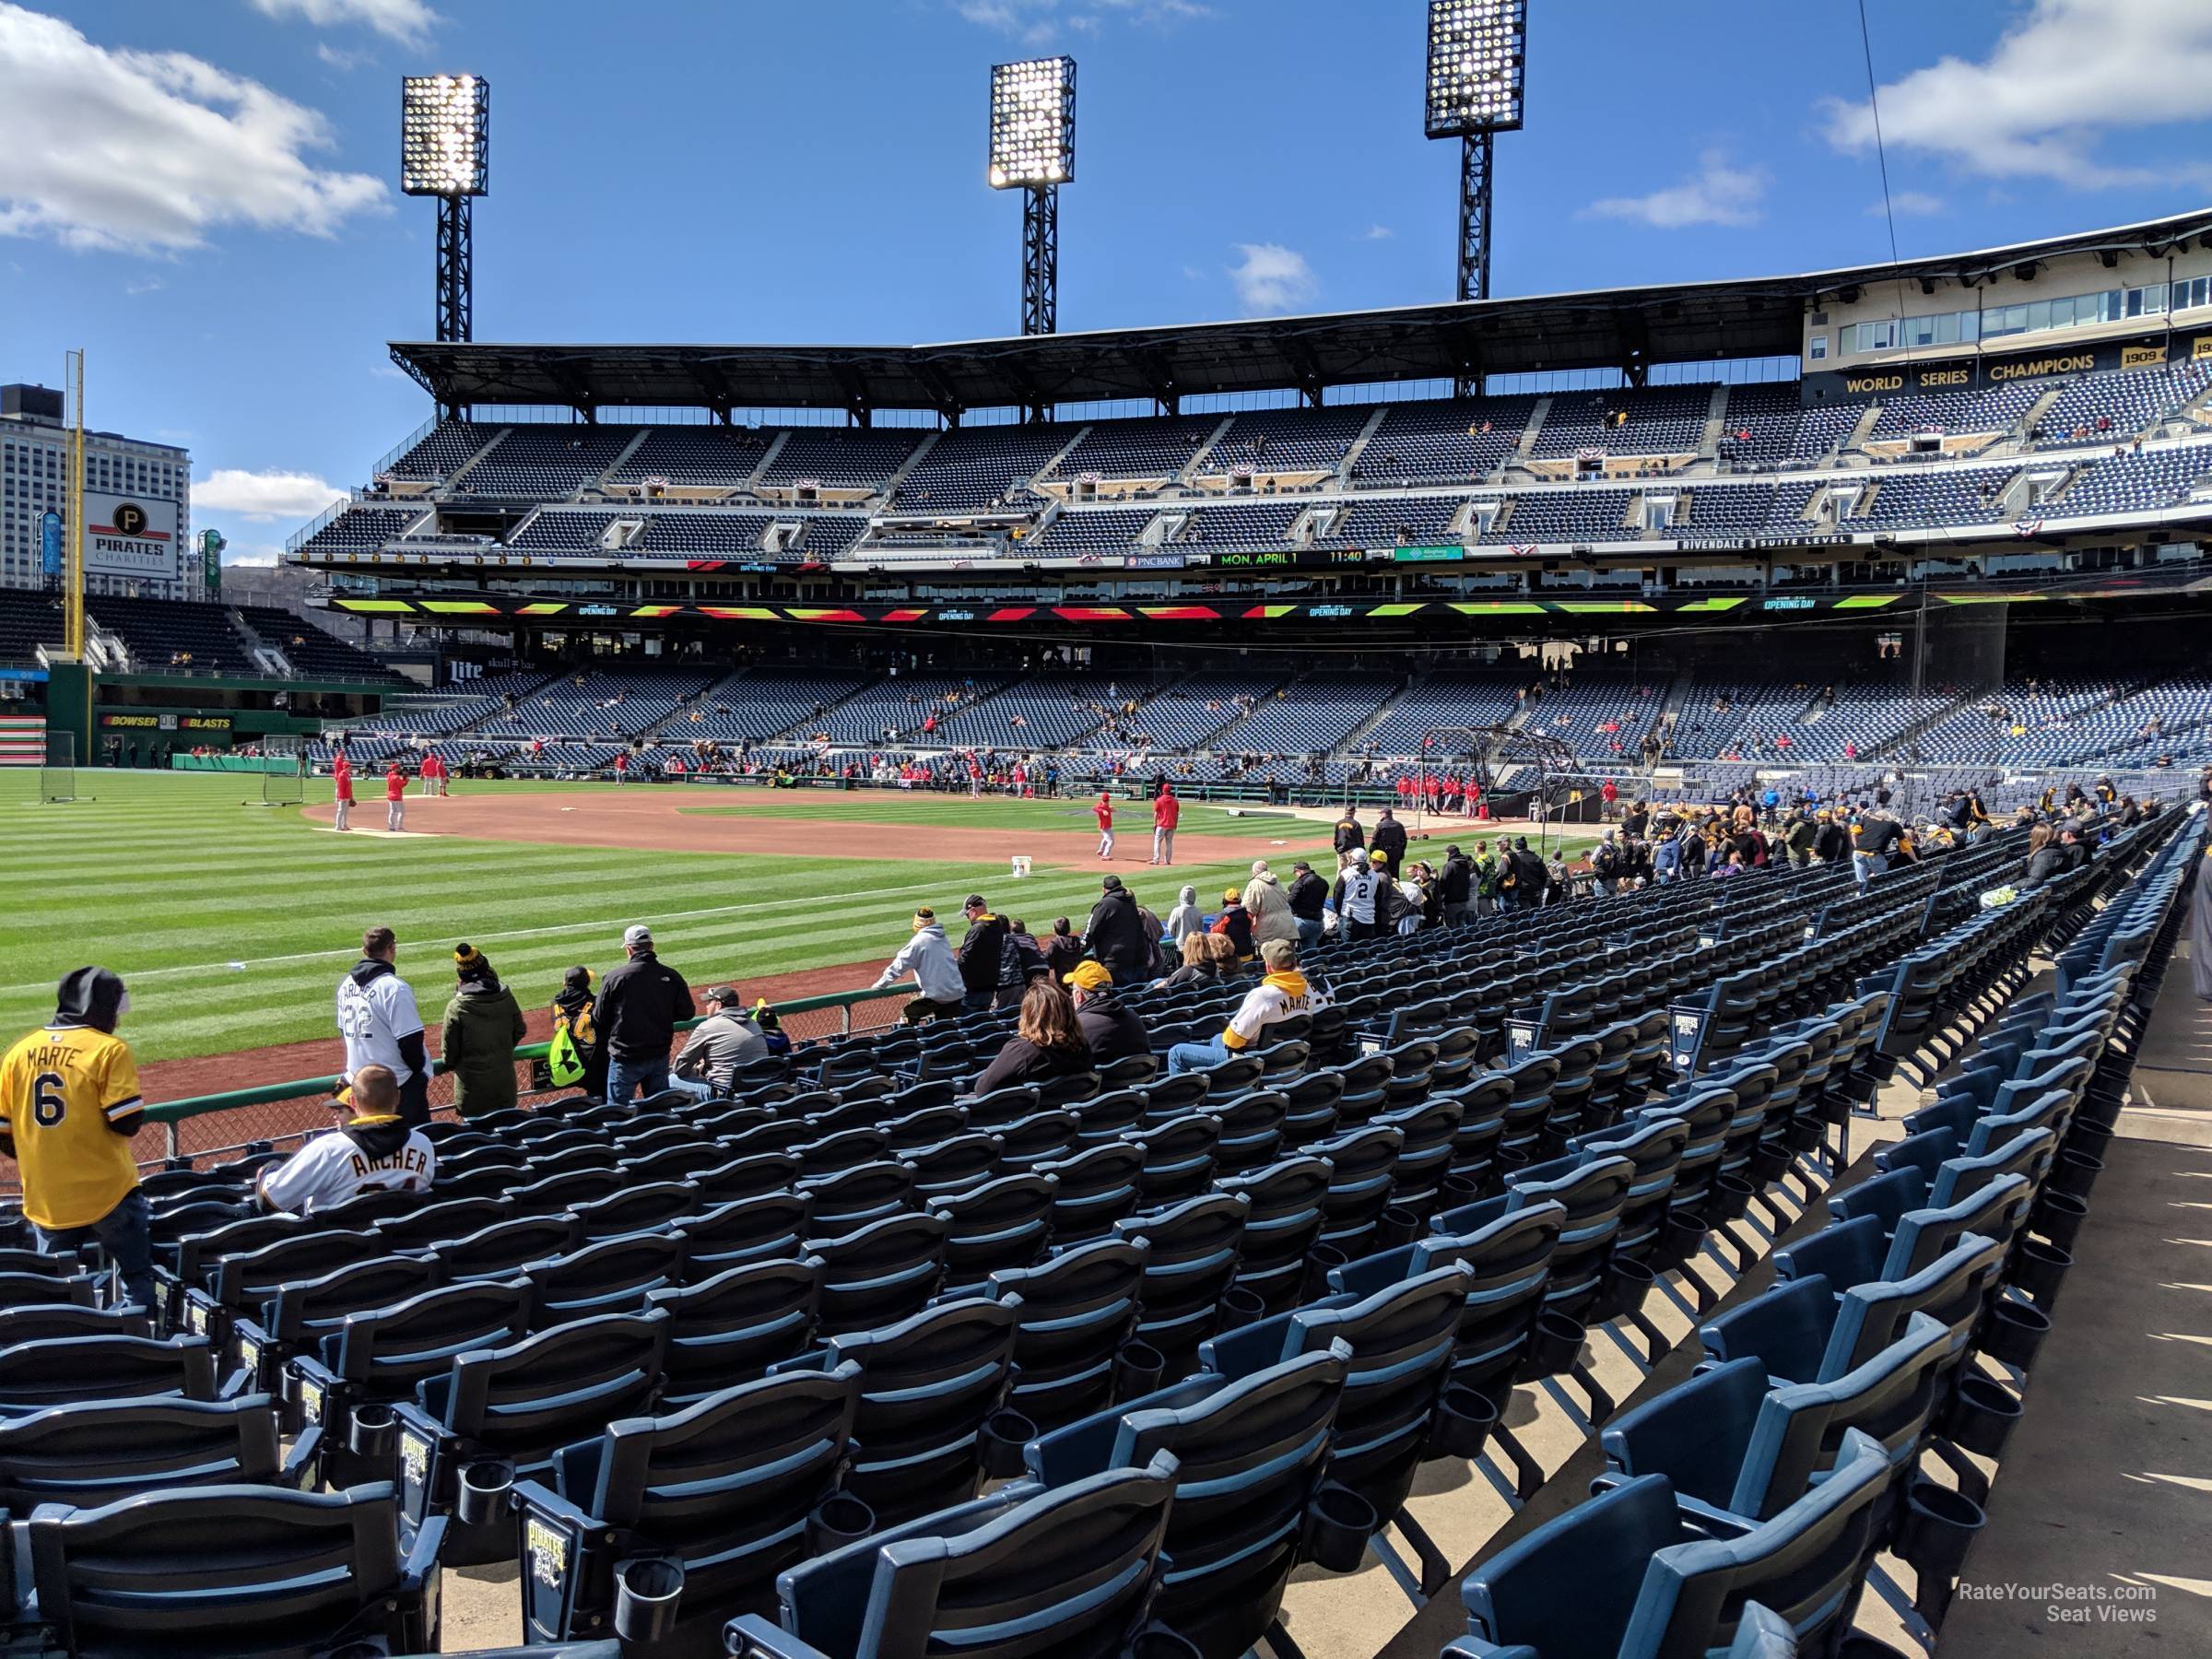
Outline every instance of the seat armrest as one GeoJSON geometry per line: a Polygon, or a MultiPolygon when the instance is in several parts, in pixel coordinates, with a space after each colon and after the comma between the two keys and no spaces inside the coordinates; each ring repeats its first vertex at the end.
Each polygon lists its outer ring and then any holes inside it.
{"type": "Polygon", "coordinates": [[[448,1518],[438,1514],[425,1521],[417,1532],[403,1569],[403,1588],[409,1592],[419,1592],[435,1578],[440,1567],[439,1559],[442,1547],[448,1518]]]}
{"type": "Polygon", "coordinates": [[[306,1426],[294,1441],[290,1453],[283,1459],[277,1477],[277,1484],[288,1488],[312,1490],[316,1483],[317,1464],[325,1430],[318,1423],[306,1426]]]}
{"type": "Polygon", "coordinates": [[[797,1637],[784,1631],[759,1615],[744,1615],[731,1621],[724,1629],[725,1650],[745,1659],[829,1659],[828,1655],[797,1637]]]}

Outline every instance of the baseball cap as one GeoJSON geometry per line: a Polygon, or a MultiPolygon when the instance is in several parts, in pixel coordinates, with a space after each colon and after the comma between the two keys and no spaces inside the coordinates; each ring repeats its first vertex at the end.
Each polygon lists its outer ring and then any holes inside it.
{"type": "Polygon", "coordinates": [[[1065,977],[1065,983],[1088,991],[1110,987],[1112,982],[1111,972],[1099,962],[1088,960],[1080,963],[1065,977]]]}
{"type": "Polygon", "coordinates": [[[1295,966],[1298,959],[1296,946],[1291,941],[1281,939],[1270,939],[1260,945],[1259,953],[1265,966],[1274,971],[1280,971],[1295,966]]]}
{"type": "Polygon", "coordinates": [[[735,986],[721,985],[708,989],[703,994],[705,1001],[723,1006],[741,1006],[742,998],[735,986]]]}
{"type": "Polygon", "coordinates": [[[963,901],[963,909],[982,909],[986,908],[986,902],[982,895],[971,893],[963,901]]]}
{"type": "Polygon", "coordinates": [[[648,927],[644,924],[632,924],[625,930],[623,940],[625,947],[631,947],[653,945],[653,937],[648,927]]]}
{"type": "Polygon", "coordinates": [[[1300,859],[1293,862],[1292,869],[1310,871],[1312,867],[1310,862],[1304,859],[1300,859]]]}
{"type": "Polygon", "coordinates": [[[1388,855],[1382,849],[1373,849],[1369,854],[1369,859],[1371,864],[1388,864],[1388,855]]]}
{"type": "Polygon", "coordinates": [[[1103,889],[1109,891],[1120,890],[1124,886],[1118,875],[1109,873],[1103,877],[1101,885],[1103,889]]]}
{"type": "Polygon", "coordinates": [[[1224,890],[1224,901],[1232,903],[1241,901],[1241,889],[1231,886],[1224,890]]]}

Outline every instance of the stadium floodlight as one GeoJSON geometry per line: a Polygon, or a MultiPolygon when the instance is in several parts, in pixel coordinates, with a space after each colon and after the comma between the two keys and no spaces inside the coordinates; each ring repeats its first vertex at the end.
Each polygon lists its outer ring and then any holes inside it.
{"type": "MultiPolygon", "coordinates": [[[[1461,143],[1460,227],[1455,294],[1461,301],[1488,298],[1491,234],[1491,173],[1495,134],[1523,126],[1527,0],[1430,0],[1424,129],[1430,139],[1457,137],[1461,143]]],[[[1477,376],[1463,373],[1454,383],[1463,396],[1479,390],[1477,376]]]]}
{"type": "Polygon", "coordinates": [[[1074,178],[1076,61],[1065,55],[994,65],[991,74],[990,136],[987,181],[993,189],[1024,191],[1022,331],[1026,335],[1056,331],[1057,188],[1074,178]]]}
{"type": "Polygon", "coordinates": [[[991,100],[989,182],[994,189],[1053,187],[1073,181],[1076,63],[1068,56],[995,65],[991,71],[991,100]]]}
{"type": "Polygon", "coordinates": [[[437,340],[468,342],[473,336],[473,248],[471,199],[488,194],[488,81],[473,74],[403,76],[400,166],[402,194],[437,199],[437,340]]]}
{"type": "Polygon", "coordinates": [[[1514,130],[1522,127],[1527,0],[1432,0],[1429,9],[1426,132],[1432,138],[1514,130]]]}

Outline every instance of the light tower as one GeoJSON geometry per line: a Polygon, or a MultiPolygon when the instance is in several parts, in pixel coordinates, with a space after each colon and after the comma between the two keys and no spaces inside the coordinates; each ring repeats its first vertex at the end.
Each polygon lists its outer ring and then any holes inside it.
{"type": "Polygon", "coordinates": [[[401,138],[401,188],[404,194],[437,198],[436,340],[465,343],[473,338],[472,199],[488,194],[488,82],[471,74],[404,77],[401,138]]]}
{"type": "Polygon", "coordinates": [[[1024,191],[1021,333],[1027,335],[1055,333],[1058,238],[1057,188],[1073,178],[1076,82],[1076,61],[1065,55],[995,65],[992,68],[988,182],[993,189],[1024,191]]]}
{"type": "MultiPolygon", "coordinates": [[[[1430,0],[1425,126],[1430,139],[1457,137],[1462,145],[1456,296],[1462,301],[1488,298],[1491,237],[1491,180],[1494,135],[1523,126],[1526,0],[1430,0]]],[[[1464,379],[1457,388],[1464,396],[1477,388],[1464,379]]]]}

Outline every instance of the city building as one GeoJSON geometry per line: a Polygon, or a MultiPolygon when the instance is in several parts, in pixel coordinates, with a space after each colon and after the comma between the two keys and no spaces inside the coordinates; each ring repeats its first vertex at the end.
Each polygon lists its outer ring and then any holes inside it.
{"type": "MultiPolygon", "coordinates": [[[[86,588],[88,594],[181,598],[198,592],[198,564],[190,556],[189,454],[183,448],[90,429],[86,433],[86,588]]],[[[0,385],[0,586],[38,589],[50,585],[41,522],[49,511],[65,518],[69,436],[63,392],[34,384],[0,385]]]]}

